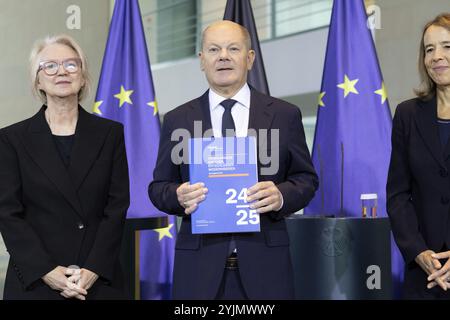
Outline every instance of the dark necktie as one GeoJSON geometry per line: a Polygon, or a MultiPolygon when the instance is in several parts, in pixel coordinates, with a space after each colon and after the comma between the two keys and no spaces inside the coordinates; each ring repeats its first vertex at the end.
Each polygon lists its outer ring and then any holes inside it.
{"type": "MultiPolygon", "coordinates": [[[[222,137],[231,136],[235,136],[235,125],[234,121],[232,117],[231,110],[237,101],[232,99],[228,99],[223,101],[222,100],[221,104],[224,108],[225,109],[222,117],[222,137]],[[233,134],[231,134],[230,129],[234,130],[233,131],[233,134]],[[228,128],[228,135],[226,134],[227,130],[228,128]]],[[[228,250],[228,255],[232,254],[236,248],[236,243],[232,234],[231,237],[228,250]]]]}
{"type": "Polygon", "coordinates": [[[222,137],[231,136],[235,136],[235,125],[231,112],[231,110],[237,101],[232,99],[229,99],[222,101],[221,104],[224,108],[224,112],[222,118],[222,137]],[[233,130],[233,134],[232,135],[230,131],[231,129],[233,130]],[[228,135],[226,134],[227,130],[228,128],[228,135]]]}

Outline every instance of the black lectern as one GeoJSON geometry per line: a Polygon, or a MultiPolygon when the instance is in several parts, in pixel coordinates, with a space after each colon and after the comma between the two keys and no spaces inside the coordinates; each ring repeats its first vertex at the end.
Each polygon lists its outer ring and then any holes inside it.
{"type": "Polygon", "coordinates": [[[168,226],[168,217],[151,217],[147,218],[134,218],[126,219],[123,238],[122,241],[120,258],[123,272],[124,272],[125,282],[125,289],[129,297],[139,301],[140,298],[140,274],[139,269],[140,263],[139,262],[140,247],[139,243],[140,239],[140,235],[139,231],[142,230],[164,228],[168,226]]]}
{"type": "Polygon", "coordinates": [[[392,299],[392,293],[390,226],[388,218],[342,218],[308,217],[294,215],[286,219],[290,240],[291,254],[294,268],[296,299],[392,299]]]}

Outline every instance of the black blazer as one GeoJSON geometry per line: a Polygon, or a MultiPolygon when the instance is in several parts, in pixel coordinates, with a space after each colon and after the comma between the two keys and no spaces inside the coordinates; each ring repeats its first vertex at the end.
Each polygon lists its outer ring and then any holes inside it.
{"type": "MultiPolygon", "coordinates": [[[[252,89],[249,122],[249,128],[258,129],[280,129],[279,159],[280,167],[274,175],[261,175],[261,169],[266,166],[259,162],[259,181],[273,181],[282,193],[285,204],[279,212],[272,212],[261,215],[261,233],[240,233],[235,235],[239,259],[239,269],[245,290],[250,299],[288,299],[294,297],[294,283],[292,266],[289,251],[289,239],[284,218],[306,206],[313,196],[318,186],[318,180],[312,164],[305,140],[300,111],[297,107],[281,100],[260,93],[252,89]]],[[[149,188],[149,196],[154,205],[161,211],[182,216],[183,220],[176,244],[173,291],[173,299],[214,299],[220,287],[231,234],[195,235],[191,233],[191,218],[184,214],[184,210],[177,201],[176,190],[180,184],[189,180],[189,169],[187,164],[176,165],[171,160],[171,151],[178,141],[171,141],[171,133],[178,128],[186,128],[194,137],[194,121],[202,121],[202,133],[211,128],[208,90],[204,95],[181,106],[166,114],[162,130],[157,163],[154,172],[154,179],[149,188]]]]}
{"type": "Polygon", "coordinates": [[[58,292],[51,290],[40,278],[59,265],[64,266],[75,264],[97,273],[100,277],[88,293],[87,299],[120,297],[122,285],[122,279],[119,262],[119,252],[123,228],[129,201],[128,169],[124,141],[123,125],[91,115],[80,107],[70,164],[66,169],[55,146],[51,132],[44,115],[46,105],[39,112],[31,118],[0,130],[0,230],[10,257],[5,284],[4,299],[63,299],[58,292]]]}
{"type": "Polygon", "coordinates": [[[442,149],[437,121],[437,110],[436,97],[426,102],[416,98],[402,103],[397,107],[393,121],[392,142],[392,151],[387,184],[387,209],[390,219],[393,233],[398,246],[406,262],[405,285],[410,292],[414,286],[418,289],[426,289],[426,275],[414,261],[415,257],[420,253],[428,249],[438,252],[445,246],[450,249],[449,217],[450,213],[450,179],[449,175],[450,161],[450,144],[442,149]]]}

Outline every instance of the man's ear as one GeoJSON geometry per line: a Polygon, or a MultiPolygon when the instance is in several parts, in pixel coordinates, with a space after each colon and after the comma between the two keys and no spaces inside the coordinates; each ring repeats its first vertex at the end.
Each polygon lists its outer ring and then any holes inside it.
{"type": "Polygon", "coordinates": [[[247,69],[250,70],[251,70],[255,59],[255,51],[253,50],[249,50],[247,56],[247,69]]]}
{"type": "Polygon", "coordinates": [[[201,71],[204,71],[205,69],[204,65],[204,61],[203,56],[201,51],[197,53],[199,54],[198,55],[200,59],[200,67],[201,71]]]}

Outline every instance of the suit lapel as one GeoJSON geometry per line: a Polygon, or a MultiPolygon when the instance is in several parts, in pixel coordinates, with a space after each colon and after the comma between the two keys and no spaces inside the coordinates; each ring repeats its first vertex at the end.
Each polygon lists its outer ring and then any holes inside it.
{"type": "MultiPolygon", "coordinates": [[[[190,106],[192,111],[187,114],[189,119],[188,123],[193,125],[192,129],[193,137],[199,138],[204,136],[205,131],[212,129],[210,108],[209,105],[209,89],[200,97],[192,101],[190,106]],[[200,121],[202,128],[202,132],[195,132],[195,128],[194,121],[200,121]],[[201,134],[201,136],[198,135],[201,134]]],[[[212,130],[211,135],[213,136],[212,130]]]]}
{"type": "Polygon", "coordinates": [[[270,130],[274,114],[274,110],[269,107],[274,102],[270,97],[263,95],[251,87],[250,109],[248,129],[252,129],[256,130],[265,129],[270,130]]]}
{"type": "Polygon", "coordinates": [[[449,139],[446,144],[444,149],[443,154],[444,161],[446,161],[450,156],[450,139],[449,139]]]}
{"type": "Polygon", "coordinates": [[[248,129],[248,136],[252,135],[256,132],[258,166],[258,181],[262,181],[268,178],[260,176],[261,168],[266,166],[261,163],[260,155],[263,154],[267,155],[272,153],[268,150],[272,148],[271,143],[270,130],[275,111],[271,107],[273,101],[270,97],[263,95],[252,88],[251,88],[250,111],[248,129]],[[266,140],[266,144],[261,142],[262,136],[266,140]],[[266,134],[259,130],[267,130],[266,134]],[[267,150],[260,150],[261,147],[265,148],[267,150]]]}
{"type": "Polygon", "coordinates": [[[84,215],[68,172],[64,165],[55,145],[50,129],[45,119],[44,113],[46,108],[44,105],[39,112],[35,116],[31,118],[31,122],[29,127],[22,138],[22,142],[31,157],[41,169],[48,178],[56,187],[79,215],[84,215]]]}
{"type": "Polygon", "coordinates": [[[73,186],[77,191],[97,158],[103,144],[109,131],[109,127],[95,126],[94,116],[86,112],[83,108],[79,107],[79,117],[76,130],[73,148],[72,147],[71,158],[69,169],[69,174],[72,179],[73,186]]]}
{"type": "Polygon", "coordinates": [[[416,118],[416,122],[419,132],[430,151],[432,155],[439,164],[443,167],[445,167],[444,159],[441,145],[439,136],[439,132],[437,120],[437,111],[436,96],[432,100],[425,102],[420,101],[420,107],[416,118]]]}

